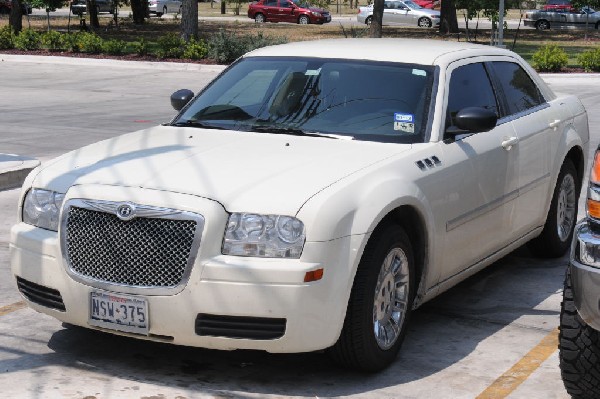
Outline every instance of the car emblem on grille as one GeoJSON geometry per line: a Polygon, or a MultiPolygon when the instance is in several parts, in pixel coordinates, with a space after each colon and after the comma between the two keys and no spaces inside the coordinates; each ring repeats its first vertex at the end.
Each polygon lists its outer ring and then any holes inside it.
{"type": "Polygon", "coordinates": [[[135,207],[134,205],[129,203],[125,203],[118,206],[116,210],[116,216],[120,219],[124,221],[128,221],[132,219],[136,216],[135,207]]]}

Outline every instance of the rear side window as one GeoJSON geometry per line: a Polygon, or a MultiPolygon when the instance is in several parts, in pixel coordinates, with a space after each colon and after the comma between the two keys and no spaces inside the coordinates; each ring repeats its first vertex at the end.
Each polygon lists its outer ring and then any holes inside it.
{"type": "Polygon", "coordinates": [[[540,105],[544,103],[545,101],[536,84],[531,79],[529,75],[524,71],[520,65],[510,62],[492,62],[494,71],[506,100],[506,105],[508,109],[508,115],[512,115],[523,112],[540,105]]]}
{"type": "Polygon", "coordinates": [[[453,71],[450,80],[449,95],[446,119],[446,127],[454,126],[454,118],[459,111],[467,107],[482,107],[494,111],[498,115],[498,108],[490,80],[483,64],[481,63],[475,63],[462,66],[453,71]]]}

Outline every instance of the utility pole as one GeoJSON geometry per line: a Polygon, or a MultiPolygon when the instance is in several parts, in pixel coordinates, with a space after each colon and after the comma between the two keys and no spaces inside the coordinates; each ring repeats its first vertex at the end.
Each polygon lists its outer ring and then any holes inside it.
{"type": "Polygon", "coordinates": [[[496,45],[499,47],[504,47],[503,43],[504,23],[504,13],[505,7],[504,0],[499,0],[499,17],[498,36],[498,40],[496,45]]]}

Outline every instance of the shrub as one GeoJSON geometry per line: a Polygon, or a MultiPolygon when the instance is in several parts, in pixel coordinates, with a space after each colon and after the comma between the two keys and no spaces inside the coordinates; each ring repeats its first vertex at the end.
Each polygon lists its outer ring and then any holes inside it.
{"type": "Polygon", "coordinates": [[[140,56],[144,56],[148,54],[149,50],[148,49],[148,45],[144,38],[142,37],[139,42],[134,43],[134,50],[136,54],[140,56]]]}
{"type": "Polygon", "coordinates": [[[157,42],[158,47],[157,54],[158,58],[180,58],[183,54],[186,42],[177,35],[178,34],[172,33],[167,33],[167,34],[159,38],[157,42]]]}
{"type": "Polygon", "coordinates": [[[212,36],[209,42],[209,46],[208,57],[215,60],[220,63],[231,63],[247,52],[259,48],[271,45],[284,43],[288,40],[284,38],[272,38],[261,33],[255,35],[236,36],[235,34],[220,30],[219,33],[212,36]]]}
{"type": "Polygon", "coordinates": [[[568,64],[568,58],[567,54],[564,50],[553,44],[542,46],[542,47],[535,52],[532,57],[534,69],[544,72],[558,72],[568,64]]]}
{"type": "Polygon", "coordinates": [[[14,48],[14,34],[10,25],[5,25],[4,27],[0,28],[0,49],[10,49],[14,48]]]}
{"type": "Polygon", "coordinates": [[[108,54],[113,55],[120,55],[124,53],[127,47],[127,43],[122,40],[112,39],[103,42],[103,51],[108,54]]]}
{"type": "Polygon", "coordinates": [[[56,31],[49,31],[41,34],[41,41],[42,45],[51,51],[63,50],[67,48],[68,46],[65,39],[62,34],[56,31]]]}
{"type": "Polygon", "coordinates": [[[206,57],[208,53],[208,47],[205,41],[201,39],[197,41],[192,38],[186,45],[183,54],[183,58],[196,60],[198,59],[202,59],[206,57]]]}
{"type": "Polygon", "coordinates": [[[77,53],[81,51],[81,47],[79,39],[80,33],[71,33],[66,35],[65,35],[63,39],[65,44],[66,49],[71,51],[77,53]]]}
{"type": "Polygon", "coordinates": [[[584,51],[583,53],[579,54],[578,58],[578,63],[588,72],[600,72],[600,48],[595,48],[597,49],[592,49],[584,51]]]}
{"type": "Polygon", "coordinates": [[[367,37],[369,33],[369,27],[362,27],[358,28],[354,26],[350,26],[348,30],[345,29],[343,25],[340,24],[343,36],[346,38],[360,38],[367,37]]]}
{"type": "Polygon", "coordinates": [[[75,35],[77,39],[79,47],[81,52],[94,54],[101,53],[103,49],[103,39],[97,35],[93,33],[86,32],[82,32],[75,35]]]}
{"type": "Polygon", "coordinates": [[[33,29],[28,28],[21,31],[14,39],[14,44],[15,48],[22,50],[36,50],[40,48],[41,44],[41,35],[33,29]]]}

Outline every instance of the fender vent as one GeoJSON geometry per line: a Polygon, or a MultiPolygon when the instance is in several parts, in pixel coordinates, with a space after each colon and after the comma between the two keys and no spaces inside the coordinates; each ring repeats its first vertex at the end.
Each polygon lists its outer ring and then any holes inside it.
{"type": "Polygon", "coordinates": [[[243,339],[266,340],[278,339],[284,335],[286,326],[286,319],[282,318],[269,318],[249,317],[229,316],[202,314],[198,314],[195,323],[195,331],[197,335],[243,339]]]}
{"type": "Polygon", "coordinates": [[[416,165],[422,170],[425,171],[427,170],[435,167],[441,165],[441,160],[436,156],[431,156],[433,157],[423,159],[423,160],[416,161],[416,165]]]}
{"type": "Polygon", "coordinates": [[[17,276],[17,286],[22,295],[32,302],[43,306],[61,311],[66,311],[60,292],[54,289],[39,285],[21,278],[17,276]]]}

